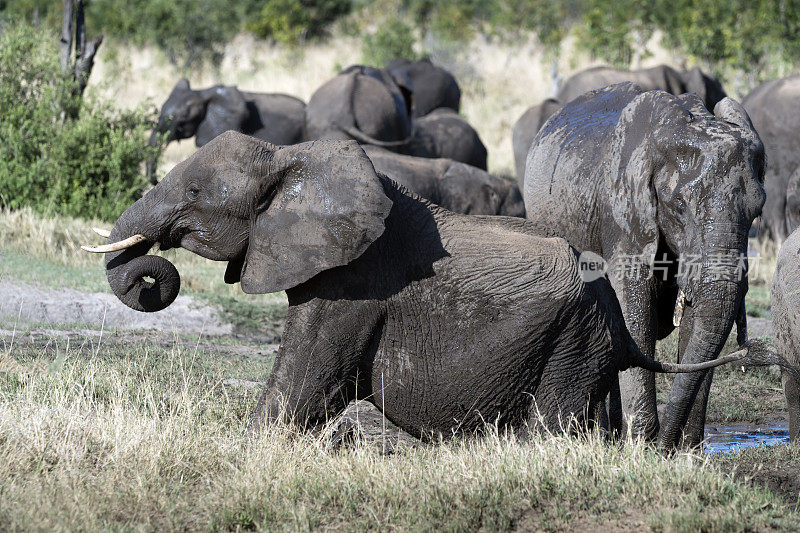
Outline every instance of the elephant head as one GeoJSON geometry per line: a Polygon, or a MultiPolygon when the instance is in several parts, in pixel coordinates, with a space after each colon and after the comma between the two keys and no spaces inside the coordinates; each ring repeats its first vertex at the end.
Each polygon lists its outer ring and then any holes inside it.
{"type": "Polygon", "coordinates": [[[350,66],[317,90],[312,96],[306,108],[306,129],[305,136],[306,140],[327,139],[354,139],[362,143],[389,148],[404,146],[410,142],[412,129],[410,109],[410,94],[407,87],[405,94],[392,77],[384,70],[358,65],[350,66]]]}
{"type": "Polygon", "coordinates": [[[155,243],[163,249],[182,247],[208,259],[229,262],[224,279],[231,284],[240,281],[245,293],[268,293],[287,289],[307,281],[321,271],[348,263],[362,254],[384,231],[384,220],[392,206],[371,163],[357,143],[350,141],[328,141],[279,147],[233,131],[218,136],[176,167],[160,182],[119,216],[109,237],[111,244],[85,249],[106,253],[107,278],[113,291],[122,302],[136,310],[151,312],[167,308],[177,295],[180,279],[177,270],[164,258],[146,254],[155,243]]]}
{"type": "MultiPolygon", "coordinates": [[[[614,132],[607,172],[615,195],[611,203],[611,214],[626,242],[631,242],[649,258],[664,250],[681,263],[677,273],[677,283],[686,307],[684,319],[680,324],[683,349],[687,363],[715,359],[720,352],[736,319],[744,329],[744,297],[747,290],[747,239],[753,219],[759,215],[764,202],[763,175],[765,163],[764,147],[742,106],[733,100],[725,97],[710,114],[697,95],[689,94],[676,97],[657,90],[640,94],[625,107],[614,132]]],[[[677,445],[704,375],[688,374],[675,379],[662,426],[662,445],[677,445]]]]}
{"type": "MultiPolygon", "coordinates": [[[[249,116],[246,100],[237,88],[232,86],[217,86],[202,90],[192,90],[187,79],[183,78],[177,83],[162,107],[157,124],[151,135],[149,143],[151,147],[158,147],[163,140],[164,146],[172,141],[195,137],[196,146],[202,146],[224,131],[231,130],[241,131],[249,116]]],[[[147,174],[153,184],[156,184],[155,169],[157,156],[153,155],[147,163],[147,174]]]]}

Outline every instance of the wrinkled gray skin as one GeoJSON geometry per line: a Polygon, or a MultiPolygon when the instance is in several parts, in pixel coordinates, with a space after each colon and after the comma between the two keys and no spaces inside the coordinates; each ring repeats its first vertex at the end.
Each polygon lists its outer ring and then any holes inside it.
{"type": "Polygon", "coordinates": [[[800,231],[794,231],[785,241],[779,251],[771,288],[771,306],[777,354],[781,356],[787,364],[782,369],[782,382],[789,413],[790,439],[795,442],[800,440],[800,371],[800,231]]]}
{"type": "MultiPolygon", "coordinates": [[[[588,93],[566,105],[546,123],[528,154],[523,192],[528,218],[541,234],[562,236],[578,249],[594,251],[612,264],[624,262],[624,257],[666,258],[673,264],[681,256],[703,267],[685,269],[679,276],[674,265],[664,282],[661,270],[648,280],[649,268],[633,269],[611,280],[622,307],[628,328],[644,354],[653,357],[656,341],[672,332],[673,311],[679,287],[686,293],[686,306],[680,328],[680,358],[687,362],[710,361],[719,355],[735,320],[738,324],[740,345],[746,338],[745,297],[748,279],[741,271],[739,257],[746,256],[748,232],[764,201],[763,174],[765,162],[763,146],[741,105],[726,97],[710,114],[696,95],[673,96],[661,91],[646,92],[628,82],[588,93]]],[[[694,446],[703,439],[707,394],[712,372],[678,376],[673,385],[658,439],[663,447],[673,447],[683,442],[694,446]]],[[[633,432],[654,439],[659,431],[653,373],[632,369],[621,378],[624,412],[633,416],[633,432]]]]}
{"type": "Polygon", "coordinates": [[[655,67],[632,71],[615,69],[607,66],[599,66],[581,71],[567,79],[561,87],[555,99],[549,99],[539,105],[528,109],[514,126],[514,135],[513,139],[515,160],[519,181],[524,179],[525,158],[534,138],[546,120],[564,104],[589,91],[624,82],[633,82],[645,90],[660,90],[676,95],[687,93],[695,93],[702,99],[706,108],[711,109],[727,95],[717,79],[705,73],[698,66],[686,71],[678,71],[666,65],[661,65],[655,67]]]}
{"type": "Polygon", "coordinates": [[[468,122],[454,111],[447,108],[441,108],[415,120],[413,136],[409,145],[399,149],[403,153],[419,157],[440,158],[446,158],[461,162],[485,170],[487,169],[487,151],[478,134],[468,122]]]}
{"type": "Polygon", "coordinates": [[[385,175],[401,185],[438,205],[456,213],[478,215],[499,215],[525,217],[525,208],[521,193],[516,183],[492,175],[485,171],[466,164],[443,158],[436,159],[416,157],[398,154],[378,147],[364,146],[364,150],[378,172],[385,175]]]}
{"type": "Polygon", "coordinates": [[[228,262],[225,281],[240,284],[245,293],[286,292],[289,304],[282,341],[271,375],[258,403],[251,428],[281,417],[312,427],[339,413],[354,398],[369,400],[399,427],[415,435],[472,431],[494,421],[505,427],[539,423],[533,407],[538,406],[546,428],[559,432],[563,420],[574,414],[579,424],[591,426],[619,371],[635,364],[661,369],[659,363],[644,358],[626,331],[619,306],[605,277],[585,284],[578,275],[576,252],[562,239],[540,238],[522,218],[462,216],[433,205],[377,173],[359,145],[352,141],[328,141],[279,147],[230,131],[204,146],[178,166],[116,221],[110,237],[115,240],[141,232],[148,240],[134,250],[107,255],[107,275],[114,292],[126,304],[153,312],[170,304],[162,289],[179,285],[178,274],[164,258],[144,255],[153,243],[165,248],[180,246],[209,259],[228,262]],[[153,276],[155,283],[148,287],[142,276],[153,276]]]}
{"type": "Polygon", "coordinates": [[[461,91],[453,75],[443,68],[435,65],[428,59],[413,61],[405,59],[395,59],[387,64],[385,68],[395,79],[408,79],[413,93],[412,117],[416,118],[424,116],[439,108],[449,108],[458,113],[460,109],[461,91]]]}
{"type": "Polygon", "coordinates": [[[305,140],[336,139],[354,139],[364,144],[395,148],[406,145],[410,142],[412,132],[410,87],[399,85],[395,79],[384,70],[354,64],[320,87],[312,96],[306,108],[305,140]]]}
{"type": "MultiPolygon", "coordinates": [[[[184,78],[177,83],[162,107],[156,128],[152,132],[149,143],[153,147],[158,146],[160,136],[166,135],[165,145],[173,141],[194,137],[197,147],[202,146],[221,133],[228,130],[238,131],[266,141],[278,144],[294,144],[302,140],[305,117],[305,104],[297,98],[283,94],[256,93],[240,91],[234,86],[215,86],[207,89],[191,90],[188,80],[184,78]]],[[[147,174],[154,185],[156,181],[155,157],[147,162],[147,174]]]]}
{"type": "Polygon", "coordinates": [[[524,181],[525,163],[528,152],[537,134],[546,120],[556,112],[563,104],[554,98],[549,98],[540,104],[529,108],[518,120],[513,126],[512,135],[512,141],[516,172],[517,178],[521,187],[524,181]]]}
{"type": "Polygon", "coordinates": [[[769,164],[766,171],[765,182],[767,197],[762,216],[758,226],[760,239],[770,238],[780,243],[796,228],[800,217],[796,201],[787,202],[789,183],[792,176],[800,166],[800,112],[797,107],[800,100],[800,74],[788,77],[769,81],[755,88],[742,102],[764,143],[769,164]]]}

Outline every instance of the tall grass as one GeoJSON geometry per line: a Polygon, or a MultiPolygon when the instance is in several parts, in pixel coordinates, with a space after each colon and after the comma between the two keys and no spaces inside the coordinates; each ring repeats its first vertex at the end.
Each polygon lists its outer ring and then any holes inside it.
{"type": "Polygon", "coordinates": [[[383,457],[379,449],[359,444],[332,450],[326,431],[315,437],[281,425],[271,426],[252,441],[241,434],[257,391],[225,389],[220,383],[225,376],[254,374],[256,365],[240,358],[224,360],[199,348],[134,346],[69,348],[54,340],[46,351],[35,345],[10,346],[7,337],[0,357],[0,521],[6,529],[88,530],[111,529],[164,530],[253,528],[299,530],[323,529],[506,530],[519,526],[541,530],[587,527],[635,519],[656,530],[743,530],[800,527],[800,519],[765,490],[740,484],[713,468],[707,459],[689,453],[667,458],[639,442],[610,445],[594,434],[583,437],[545,436],[526,441],[490,429],[485,436],[452,440],[383,457]]]}

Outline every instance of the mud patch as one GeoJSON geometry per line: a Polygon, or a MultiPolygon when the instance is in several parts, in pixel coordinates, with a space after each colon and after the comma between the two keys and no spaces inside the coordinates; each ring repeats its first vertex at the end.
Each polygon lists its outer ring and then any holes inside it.
{"type": "Polygon", "coordinates": [[[177,334],[230,335],[233,331],[233,326],[223,318],[216,308],[199,303],[189,297],[180,296],[167,308],[157,313],[143,313],[130,309],[119,301],[113,294],[101,293],[85,293],[70,289],[44,289],[25,284],[0,281],[0,327],[7,329],[26,324],[37,323],[64,324],[82,324],[110,329],[155,330],[177,334]]]}

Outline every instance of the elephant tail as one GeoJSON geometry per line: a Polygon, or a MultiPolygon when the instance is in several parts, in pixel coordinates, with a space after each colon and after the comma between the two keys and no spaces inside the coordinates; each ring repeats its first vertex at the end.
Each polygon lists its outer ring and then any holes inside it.
{"type": "Polygon", "coordinates": [[[672,363],[657,361],[643,354],[639,349],[635,342],[631,339],[628,355],[628,367],[639,367],[653,372],[666,373],[684,373],[701,371],[737,361],[743,367],[750,367],[776,365],[794,375],[799,374],[785,359],[770,349],[769,343],[758,339],[749,340],[740,346],[738,350],[714,360],[697,363],[672,363]]]}
{"type": "Polygon", "coordinates": [[[407,137],[403,139],[395,141],[383,141],[375,138],[363,132],[357,128],[349,126],[338,125],[338,128],[352,137],[360,143],[373,145],[386,148],[405,146],[410,143],[413,137],[413,132],[407,137]]]}

